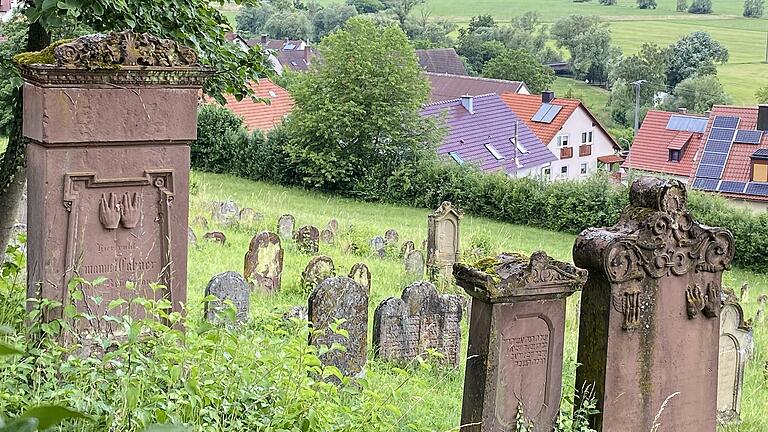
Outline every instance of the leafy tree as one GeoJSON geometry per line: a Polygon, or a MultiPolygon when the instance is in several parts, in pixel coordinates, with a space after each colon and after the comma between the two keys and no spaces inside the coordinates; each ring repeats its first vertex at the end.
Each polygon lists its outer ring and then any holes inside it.
{"type": "Polygon", "coordinates": [[[751,18],[759,18],[763,16],[764,10],[764,0],[745,0],[744,7],[743,16],[751,18]]]}
{"type": "Polygon", "coordinates": [[[668,53],[667,80],[668,87],[674,87],[683,80],[694,75],[716,75],[715,61],[722,64],[727,62],[729,57],[728,49],[717,41],[713,39],[708,32],[698,31],[683,37],[670,46],[668,53]]]}
{"type": "Polygon", "coordinates": [[[716,76],[708,75],[690,77],[679,83],[673,90],[673,98],[663,108],[670,110],[677,110],[680,108],[687,108],[689,111],[697,113],[704,113],[709,110],[716,104],[728,104],[731,100],[716,76]]]}
{"type": "Polygon", "coordinates": [[[375,13],[385,9],[384,4],[379,0],[347,0],[347,4],[354,6],[359,14],[364,14],[375,13]]]}
{"type": "Polygon", "coordinates": [[[638,7],[641,9],[656,9],[657,5],[657,4],[656,0],[637,0],[638,7]]]}
{"type": "Polygon", "coordinates": [[[425,0],[383,0],[383,2],[389,11],[393,13],[400,24],[400,26],[404,28],[407,19],[414,7],[420,4],[424,3],[425,0]]]}
{"type": "Polygon", "coordinates": [[[305,12],[297,10],[285,10],[278,11],[271,15],[264,25],[263,32],[277,39],[296,39],[307,40],[311,39],[313,32],[312,24],[305,12]]]}
{"type": "Polygon", "coordinates": [[[469,33],[475,33],[478,29],[485,28],[494,28],[498,26],[495,21],[491,15],[480,15],[478,16],[474,16],[471,18],[467,29],[469,33]]]}
{"type": "MultiPolygon", "coordinates": [[[[245,51],[225,38],[226,33],[232,30],[228,20],[215,6],[224,1],[196,0],[173,1],[171,7],[167,0],[81,0],[57,2],[47,1],[22,2],[22,11],[29,21],[26,51],[39,51],[51,43],[51,35],[61,31],[62,27],[73,22],[99,32],[130,29],[136,32],[149,32],[161,37],[172,38],[195,49],[199,54],[201,62],[216,69],[217,73],[206,82],[203,91],[224,103],[223,93],[230,93],[239,99],[252,93],[247,84],[265,73],[267,61],[263,53],[256,47],[245,51]]],[[[14,107],[10,127],[9,139],[0,170],[0,224],[12,225],[23,187],[25,175],[24,140],[21,135],[22,121],[21,111],[22,96],[20,91],[14,90],[14,101],[9,105],[14,107]]],[[[10,230],[0,229],[0,250],[5,250],[10,230]]],[[[15,69],[7,62],[1,66],[6,73],[15,74],[15,69]]]]}
{"type": "Polygon", "coordinates": [[[676,9],[677,12],[686,12],[688,8],[687,0],[677,0],[677,4],[676,9]]]}
{"type": "Polygon", "coordinates": [[[600,18],[596,16],[587,16],[571,15],[557,20],[552,29],[552,34],[559,49],[565,47],[571,54],[570,63],[572,69],[578,78],[587,80],[591,82],[602,83],[607,81],[610,62],[619,55],[620,51],[611,45],[611,35],[607,24],[601,22],[600,18]]]}
{"type": "Polygon", "coordinates": [[[312,73],[303,75],[293,86],[292,92],[296,105],[285,125],[289,139],[286,150],[302,184],[332,190],[342,190],[347,193],[365,190],[372,194],[380,193],[386,186],[386,179],[402,166],[413,163],[432,153],[439,136],[438,131],[431,122],[422,119],[419,114],[422,104],[428,100],[429,88],[411,45],[403,31],[396,26],[378,27],[368,19],[353,18],[341,29],[327,36],[318,47],[324,62],[314,64],[312,73]]]}
{"type": "Polygon", "coordinates": [[[758,103],[761,104],[768,103],[768,86],[767,86],[758,90],[755,95],[756,98],[758,103]]]}
{"type": "Polygon", "coordinates": [[[500,55],[487,62],[483,69],[483,76],[491,78],[519,81],[524,81],[532,93],[539,93],[547,88],[553,83],[555,78],[554,73],[551,68],[543,65],[532,55],[526,51],[521,49],[519,50],[508,50],[500,55]]]}
{"type": "Polygon", "coordinates": [[[312,20],[314,28],[314,35],[316,39],[320,39],[335,30],[342,27],[345,22],[358,14],[357,10],[354,6],[337,4],[332,4],[322,8],[316,12],[312,20]]]}
{"type": "Polygon", "coordinates": [[[420,49],[439,48],[446,48],[454,46],[454,40],[448,35],[456,29],[456,25],[448,20],[442,19],[435,20],[430,18],[428,13],[423,12],[420,18],[415,20],[410,18],[406,21],[405,29],[406,33],[415,46],[420,49]]]}
{"type": "Polygon", "coordinates": [[[238,33],[242,36],[249,37],[255,37],[264,33],[265,24],[275,12],[275,8],[268,3],[264,3],[257,6],[247,6],[241,7],[236,17],[237,29],[238,33]]]}
{"type": "Polygon", "coordinates": [[[599,0],[599,2],[601,5],[608,6],[615,5],[617,4],[617,0],[599,0]]]}
{"type": "Polygon", "coordinates": [[[472,71],[479,72],[483,69],[486,63],[495,57],[501,54],[507,50],[506,46],[502,42],[495,40],[487,40],[483,37],[474,33],[464,33],[459,35],[458,43],[456,47],[457,54],[465,58],[468,65],[472,71]]]}
{"type": "Polygon", "coordinates": [[[712,13],[712,0],[692,0],[691,6],[689,8],[688,12],[695,14],[708,14],[712,13]]]}
{"type": "MultiPolygon", "coordinates": [[[[630,83],[642,80],[647,82],[641,85],[640,94],[641,105],[652,105],[655,92],[665,89],[667,65],[667,50],[656,45],[647,43],[642,45],[640,50],[635,55],[621,57],[614,65],[610,74],[610,81],[614,83],[621,79],[624,83],[630,83]]],[[[635,100],[635,95],[632,91],[630,103],[634,106],[635,100]]],[[[619,95],[612,94],[612,100],[619,95]]]]}

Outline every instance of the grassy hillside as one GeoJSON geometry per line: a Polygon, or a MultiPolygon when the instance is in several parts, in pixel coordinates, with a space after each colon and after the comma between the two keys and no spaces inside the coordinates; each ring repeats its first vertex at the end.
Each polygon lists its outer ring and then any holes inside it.
{"type": "MultiPolygon", "coordinates": [[[[410,239],[419,247],[426,236],[426,218],[431,210],[359,202],[298,190],[257,183],[221,175],[193,173],[192,217],[202,215],[210,219],[210,202],[234,199],[242,207],[251,207],[265,215],[264,221],[255,225],[221,229],[227,234],[227,243],[224,247],[200,241],[190,249],[189,274],[189,303],[192,314],[201,314],[198,305],[208,280],[215,274],[229,270],[242,272],[244,255],[251,237],[263,229],[275,230],[277,218],[286,212],[296,216],[297,225],[314,224],[322,229],[331,218],[338,219],[341,232],[334,246],[321,245],[320,253],[331,256],[335,261],[339,274],[346,274],[355,262],[365,262],[372,271],[372,286],[369,310],[369,327],[377,304],[386,297],[398,295],[411,280],[405,274],[402,261],[395,257],[382,260],[365,251],[359,256],[344,254],[342,246],[351,241],[365,246],[371,237],[383,234],[389,227],[399,230],[401,242],[410,239]]],[[[389,363],[370,360],[366,377],[386,394],[393,391],[396,395],[389,403],[399,407],[403,414],[397,430],[438,431],[456,430],[459,421],[464,369],[463,362],[458,369],[441,368],[419,369],[404,377],[389,363]]],[[[570,260],[574,236],[502,223],[467,215],[461,224],[462,249],[468,250],[475,246],[486,245],[489,254],[501,251],[518,251],[529,253],[540,248],[560,260],[570,260]]],[[[744,421],[740,427],[722,430],[755,432],[768,430],[768,383],[763,376],[762,365],[768,358],[768,328],[756,329],[757,351],[754,359],[748,366],[742,406],[744,421]]],[[[274,296],[255,294],[252,299],[251,314],[267,311],[287,311],[291,305],[305,304],[306,298],[299,285],[299,276],[310,257],[298,254],[291,242],[283,242],[286,250],[282,292],[274,296]]],[[[575,311],[579,296],[569,298],[565,357],[564,392],[568,394],[574,380],[578,321],[575,311]]],[[[743,281],[748,281],[752,287],[750,300],[745,304],[746,315],[751,318],[756,312],[756,297],[761,293],[768,293],[768,276],[734,269],[725,275],[726,286],[740,286],[743,281]]],[[[462,325],[462,349],[466,350],[467,330],[465,320],[462,325]]],[[[192,226],[200,240],[205,231],[202,227],[192,226]]],[[[211,226],[210,230],[222,228],[211,226]]]]}

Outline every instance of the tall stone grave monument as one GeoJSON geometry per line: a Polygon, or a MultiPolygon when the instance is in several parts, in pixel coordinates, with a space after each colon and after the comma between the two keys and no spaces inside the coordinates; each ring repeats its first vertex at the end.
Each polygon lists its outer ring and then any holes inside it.
{"type": "Polygon", "coordinates": [[[531,426],[533,432],[549,432],[553,430],[559,411],[564,343],[566,298],[584,285],[587,275],[586,271],[548,257],[544,252],[536,252],[530,258],[517,254],[503,254],[495,258],[484,260],[473,266],[458,263],[454,265],[454,276],[458,285],[472,296],[468,347],[461,420],[461,432],[506,432],[517,431],[518,419],[531,426]]]}
{"type": "MultiPolygon", "coordinates": [[[[173,309],[179,311],[186,298],[188,205],[190,142],[196,139],[197,97],[208,71],[199,66],[196,54],[189,48],[145,34],[121,33],[85,36],[57,47],[54,52],[56,64],[33,64],[19,66],[24,82],[23,134],[29,141],[27,152],[28,164],[29,254],[28,297],[42,297],[70,304],[68,282],[76,275],[89,280],[105,277],[106,283],[85,289],[86,300],[76,302],[76,308],[101,316],[112,299],[138,297],[170,299],[173,309]],[[166,287],[154,293],[150,286],[157,281],[166,287]],[[135,292],[125,289],[129,280],[137,286],[135,292]],[[101,297],[100,303],[90,301],[91,297],[101,297]]],[[[47,313],[47,319],[61,318],[61,309],[47,313]]],[[[127,313],[126,308],[111,313],[127,313]]]]}
{"type": "Polygon", "coordinates": [[[443,278],[450,278],[453,264],[459,261],[460,255],[460,237],[459,222],[463,216],[463,212],[455,208],[451,203],[446,201],[441,204],[439,208],[428,217],[428,234],[426,242],[427,252],[427,266],[431,276],[439,276],[443,278]]]}
{"type": "Polygon", "coordinates": [[[254,285],[264,290],[268,293],[274,293],[280,290],[283,265],[284,252],[281,246],[279,235],[271,232],[263,231],[252,238],[247,252],[244,259],[244,276],[246,280],[253,282],[254,285]]]}
{"type": "Polygon", "coordinates": [[[720,332],[720,304],[722,271],[729,267],[734,253],[734,239],[727,230],[699,225],[686,208],[687,199],[685,185],[678,181],[641,177],[631,185],[629,203],[614,227],[599,229],[591,228],[581,233],[574,244],[574,263],[589,270],[590,275],[581,298],[578,361],[576,388],[594,386],[599,413],[590,419],[592,427],[600,431],[648,431],[663,425],[662,429],[679,432],[714,431],[716,427],[718,366],[718,343],[720,332]]]}
{"type": "Polygon", "coordinates": [[[724,302],[721,311],[719,349],[718,382],[717,404],[718,410],[718,421],[722,423],[738,423],[740,419],[740,411],[742,391],[745,370],[750,348],[753,342],[753,335],[751,326],[744,321],[744,314],[740,304],[733,302],[724,302]]]}

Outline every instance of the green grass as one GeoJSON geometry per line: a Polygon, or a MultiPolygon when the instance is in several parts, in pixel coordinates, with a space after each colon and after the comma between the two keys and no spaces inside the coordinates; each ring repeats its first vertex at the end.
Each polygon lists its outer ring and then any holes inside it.
{"type": "Polygon", "coordinates": [[[569,96],[573,98],[580,99],[584,104],[600,121],[604,126],[609,127],[614,123],[610,117],[610,114],[606,108],[610,94],[610,92],[599,87],[591,86],[581,81],[569,78],[557,77],[554,83],[551,87],[557,97],[563,97],[569,96]]]}
{"type": "MultiPolygon", "coordinates": [[[[355,262],[365,262],[373,272],[369,311],[369,327],[377,304],[386,297],[398,295],[411,280],[405,274],[402,262],[396,258],[379,259],[369,255],[351,256],[343,252],[344,242],[354,241],[364,244],[372,237],[392,228],[399,230],[401,241],[412,239],[417,246],[426,238],[426,219],[431,210],[360,202],[299,190],[257,183],[222,175],[193,173],[194,192],[191,198],[191,216],[204,215],[210,220],[209,203],[233,198],[241,207],[251,207],[265,215],[264,222],[254,226],[223,229],[227,237],[227,245],[221,246],[200,241],[189,252],[189,303],[192,314],[201,314],[198,305],[208,280],[214,275],[229,270],[242,272],[244,255],[251,237],[263,229],[275,230],[276,220],[281,214],[290,213],[296,217],[297,225],[313,224],[321,228],[332,218],[338,219],[341,232],[336,245],[321,245],[320,253],[333,257],[340,275],[346,274],[355,262]]],[[[405,383],[391,364],[370,359],[365,376],[384,393],[395,392],[395,397],[390,402],[400,408],[404,414],[398,430],[447,431],[459,425],[464,369],[463,361],[458,369],[438,368],[414,371],[405,383]]],[[[541,248],[557,259],[570,261],[574,235],[565,234],[507,224],[466,215],[461,224],[462,247],[481,240],[489,241],[492,251],[520,251],[528,253],[541,248]]],[[[768,383],[759,366],[768,359],[768,327],[756,330],[756,353],[746,372],[742,410],[744,421],[741,426],[727,431],[755,432],[768,430],[768,383]]],[[[254,294],[250,313],[255,314],[265,311],[287,311],[291,305],[306,304],[306,295],[300,292],[299,276],[310,257],[298,254],[291,242],[283,242],[286,252],[282,292],[273,296],[254,294]]],[[[768,293],[768,276],[736,269],[725,274],[725,286],[741,286],[742,281],[748,281],[752,287],[750,300],[744,306],[748,318],[756,313],[756,298],[761,293],[768,293]]],[[[575,310],[578,294],[569,299],[566,338],[564,379],[566,387],[573,384],[578,326],[575,310]]],[[[462,349],[466,351],[467,327],[462,323],[462,349]]],[[[204,231],[201,227],[193,227],[200,240],[204,231]]]]}

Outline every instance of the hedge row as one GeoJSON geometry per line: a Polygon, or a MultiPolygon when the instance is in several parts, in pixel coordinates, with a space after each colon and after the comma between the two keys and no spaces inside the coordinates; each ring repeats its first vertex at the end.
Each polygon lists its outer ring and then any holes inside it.
{"type": "MultiPolygon", "coordinates": [[[[613,225],[628,201],[627,186],[615,184],[607,175],[597,174],[586,180],[550,182],[532,178],[511,178],[502,174],[485,174],[471,167],[429,160],[415,166],[410,166],[393,173],[388,179],[384,194],[381,184],[369,185],[363,177],[352,190],[331,192],[339,194],[418,207],[432,208],[446,200],[455,203],[469,213],[514,224],[532,226],[560,232],[577,233],[587,228],[613,225]]],[[[242,121],[224,109],[204,106],[200,111],[197,142],[192,145],[192,166],[198,169],[291,186],[296,186],[299,176],[289,156],[283,151],[286,134],[278,127],[265,138],[259,131],[249,135],[242,126],[242,121]]],[[[690,191],[689,207],[698,221],[708,225],[728,227],[736,239],[735,265],[758,271],[768,271],[768,213],[755,215],[745,209],[735,208],[722,198],[695,191],[690,191]]]]}

